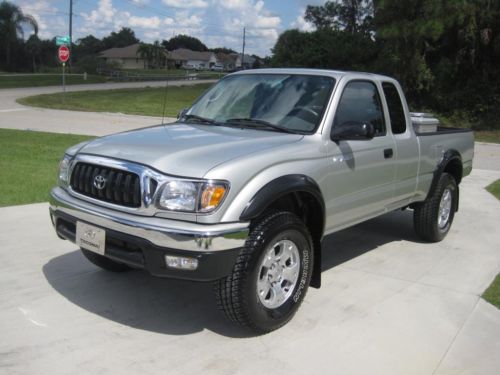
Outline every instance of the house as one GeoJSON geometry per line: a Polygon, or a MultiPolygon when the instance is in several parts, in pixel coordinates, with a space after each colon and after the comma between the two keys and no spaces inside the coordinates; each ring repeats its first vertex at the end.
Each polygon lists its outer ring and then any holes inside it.
{"type": "Polygon", "coordinates": [[[239,54],[231,53],[233,54],[228,54],[220,52],[216,54],[216,56],[218,64],[222,66],[224,71],[232,71],[236,70],[241,67],[241,55],[239,54]]]}
{"type": "Polygon", "coordinates": [[[187,49],[181,48],[176,50],[168,52],[168,59],[174,62],[175,67],[179,68],[190,69],[210,69],[214,65],[218,63],[215,53],[209,51],[205,52],[194,51],[187,49]]]}
{"type": "Polygon", "coordinates": [[[118,64],[121,68],[126,69],[142,69],[147,67],[147,61],[139,56],[138,52],[140,44],[136,43],[126,47],[118,48],[112,48],[101,52],[98,57],[107,65],[113,65],[118,64]]]}
{"type": "Polygon", "coordinates": [[[240,64],[238,67],[238,68],[247,69],[252,69],[256,60],[256,58],[250,55],[246,54],[244,56],[243,60],[243,64],[241,64],[241,53],[239,56],[240,60],[240,64]]]}

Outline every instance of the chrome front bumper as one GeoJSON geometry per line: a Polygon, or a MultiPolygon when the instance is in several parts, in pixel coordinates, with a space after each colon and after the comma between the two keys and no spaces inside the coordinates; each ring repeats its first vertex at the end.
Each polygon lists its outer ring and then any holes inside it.
{"type": "Polygon", "coordinates": [[[107,229],[144,239],[157,246],[171,249],[202,252],[221,251],[243,247],[247,237],[249,223],[224,223],[211,225],[180,221],[155,217],[135,215],[98,206],[73,197],[66,190],[56,187],[51,190],[50,199],[51,214],[56,215],[60,213],[68,215],[82,221],[107,229]]]}

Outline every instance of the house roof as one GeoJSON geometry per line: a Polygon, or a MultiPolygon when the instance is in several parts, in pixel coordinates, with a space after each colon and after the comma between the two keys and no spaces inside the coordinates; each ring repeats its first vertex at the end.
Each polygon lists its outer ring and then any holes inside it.
{"type": "Polygon", "coordinates": [[[213,52],[208,51],[206,52],[193,51],[188,49],[181,48],[171,51],[168,55],[170,59],[183,61],[192,60],[209,61],[212,56],[213,56],[213,52]]]}
{"type": "Polygon", "coordinates": [[[125,47],[119,48],[113,48],[106,50],[102,51],[99,55],[99,57],[106,58],[137,58],[137,52],[139,48],[140,44],[136,43],[125,47]]]}
{"type": "Polygon", "coordinates": [[[238,58],[239,56],[236,54],[228,54],[221,52],[220,52],[216,54],[217,58],[218,61],[224,64],[234,64],[238,58]]]}

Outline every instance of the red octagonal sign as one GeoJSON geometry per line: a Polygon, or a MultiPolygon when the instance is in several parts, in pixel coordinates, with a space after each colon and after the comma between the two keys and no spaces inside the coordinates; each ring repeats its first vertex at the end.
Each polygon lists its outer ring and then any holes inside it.
{"type": "Polygon", "coordinates": [[[65,45],[61,45],[58,50],[58,56],[59,60],[63,63],[67,62],[70,56],[70,52],[68,47],[65,45]]]}

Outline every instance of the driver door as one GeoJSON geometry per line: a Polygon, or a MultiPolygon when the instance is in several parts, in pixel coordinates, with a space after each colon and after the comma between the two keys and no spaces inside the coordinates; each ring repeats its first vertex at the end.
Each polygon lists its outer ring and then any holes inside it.
{"type": "Polygon", "coordinates": [[[396,150],[393,136],[387,128],[385,123],[379,88],[375,82],[368,80],[351,80],[345,85],[337,107],[332,128],[351,123],[371,123],[375,129],[375,135],[372,139],[362,140],[352,140],[328,141],[327,149],[329,168],[327,179],[328,197],[326,204],[327,214],[326,232],[331,232],[375,216],[386,211],[385,207],[394,199],[394,185],[396,170],[396,150]]]}

